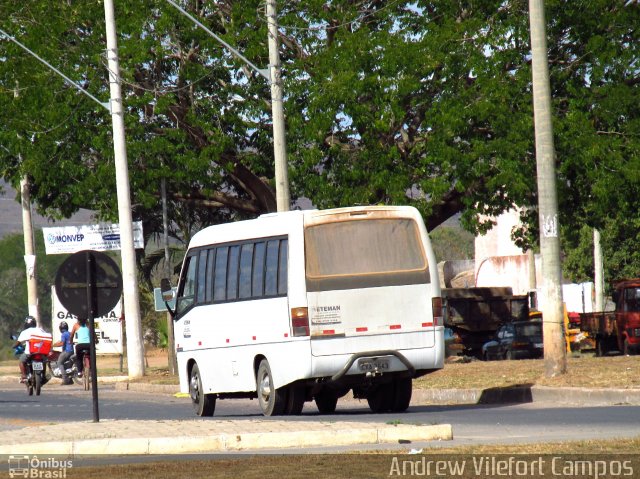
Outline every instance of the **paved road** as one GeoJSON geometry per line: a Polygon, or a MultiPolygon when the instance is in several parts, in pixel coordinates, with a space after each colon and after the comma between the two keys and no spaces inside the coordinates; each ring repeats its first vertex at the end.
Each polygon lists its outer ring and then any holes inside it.
{"type": "MultiPolygon", "coordinates": [[[[320,416],[312,403],[306,403],[302,416],[288,417],[287,421],[302,422],[316,420],[354,422],[378,422],[382,424],[399,421],[406,424],[449,424],[453,426],[454,441],[443,445],[556,441],[591,438],[622,437],[636,437],[640,430],[640,406],[572,407],[559,407],[550,403],[535,403],[512,405],[464,405],[450,406],[412,405],[406,414],[371,414],[366,402],[340,401],[336,414],[320,416]]],[[[40,397],[27,397],[23,387],[16,384],[0,384],[0,431],[14,430],[24,426],[56,422],[93,420],[91,394],[76,387],[63,387],[56,385],[45,387],[40,397]]],[[[189,399],[129,391],[116,391],[111,384],[100,387],[100,419],[168,420],[194,419],[189,399]]],[[[273,420],[262,416],[256,400],[225,400],[218,402],[214,419],[247,420],[273,420]]]]}

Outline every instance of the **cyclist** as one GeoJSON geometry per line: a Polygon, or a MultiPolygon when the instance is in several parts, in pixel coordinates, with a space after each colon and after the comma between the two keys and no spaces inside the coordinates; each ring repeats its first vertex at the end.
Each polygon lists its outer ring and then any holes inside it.
{"type": "Polygon", "coordinates": [[[63,320],[59,325],[59,329],[61,333],[61,340],[57,342],[52,346],[58,347],[62,347],[62,351],[57,361],[61,371],[62,377],[62,385],[68,385],[73,384],[72,379],[67,376],[66,369],[64,365],[66,360],[72,355],[74,350],[71,339],[71,335],[68,330],[68,324],[63,320]]]}
{"type": "Polygon", "coordinates": [[[83,360],[85,354],[90,354],[90,332],[86,318],[78,318],[77,322],[74,326],[71,334],[73,339],[72,340],[75,345],[76,361],[78,377],[82,377],[83,371],[83,360]]]}
{"type": "Polygon", "coordinates": [[[28,315],[25,319],[24,325],[25,327],[17,339],[14,347],[24,343],[24,352],[19,357],[19,365],[21,376],[20,383],[26,383],[26,364],[30,355],[30,340],[35,339],[43,339],[47,341],[52,341],[52,335],[36,325],[36,319],[32,316],[28,315]]]}

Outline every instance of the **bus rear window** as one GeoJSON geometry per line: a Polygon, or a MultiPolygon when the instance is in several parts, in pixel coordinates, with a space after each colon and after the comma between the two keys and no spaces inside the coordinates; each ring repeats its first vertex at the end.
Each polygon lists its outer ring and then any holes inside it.
{"type": "Polygon", "coordinates": [[[428,265],[417,224],[411,219],[399,218],[395,219],[374,219],[334,222],[310,226],[305,229],[305,239],[307,290],[312,291],[395,285],[425,283],[429,282],[428,265]]]}

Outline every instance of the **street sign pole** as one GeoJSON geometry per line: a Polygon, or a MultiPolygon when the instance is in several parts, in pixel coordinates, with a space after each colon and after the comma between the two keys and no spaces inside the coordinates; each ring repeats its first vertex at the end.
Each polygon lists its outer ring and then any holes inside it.
{"type": "Polygon", "coordinates": [[[99,422],[96,350],[95,318],[100,317],[110,311],[118,302],[122,293],[123,283],[121,273],[113,259],[101,252],[89,250],[85,250],[73,254],[63,262],[56,273],[55,286],[56,294],[62,305],[71,313],[80,318],[86,318],[90,331],[90,356],[94,422],[99,422]]]}
{"type": "Polygon", "coordinates": [[[93,413],[93,422],[99,422],[99,405],[98,398],[97,373],[95,323],[94,312],[96,305],[95,297],[96,287],[95,260],[90,250],[85,251],[86,263],[86,283],[88,323],[90,331],[90,355],[91,373],[92,391],[93,413]]]}

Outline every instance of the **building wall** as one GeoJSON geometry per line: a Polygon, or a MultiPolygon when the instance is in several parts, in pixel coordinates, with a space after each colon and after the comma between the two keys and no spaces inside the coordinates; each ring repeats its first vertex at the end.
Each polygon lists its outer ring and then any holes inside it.
{"type": "Polygon", "coordinates": [[[476,269],[477,271],[478,262],[482,262],[485,258],[496,256],[511,256],[523,254],[523,251],[515,245],[511,238],[511,232],[519,223],[519,216],[517,210],[511,209],[495,219],[496,223],[492,229],[485,234],[477,236],[475,240],[475,247],[476,269]]]}
{"type": "MultiPolygon", "coordinates": [[[[527,254],[519,254],[508,256],[498,256],[488,257],[481,260],[476,259],[476,273],[475,278],[477,287],[511,287],[515,295],[527,294],[530,290],[529,279],[529,259],[527,254]]],[[[541,273],[541,258],[537,254],[535,260],[536,278],[537,286],[541,285],[542,278],[541,273]]]]}

